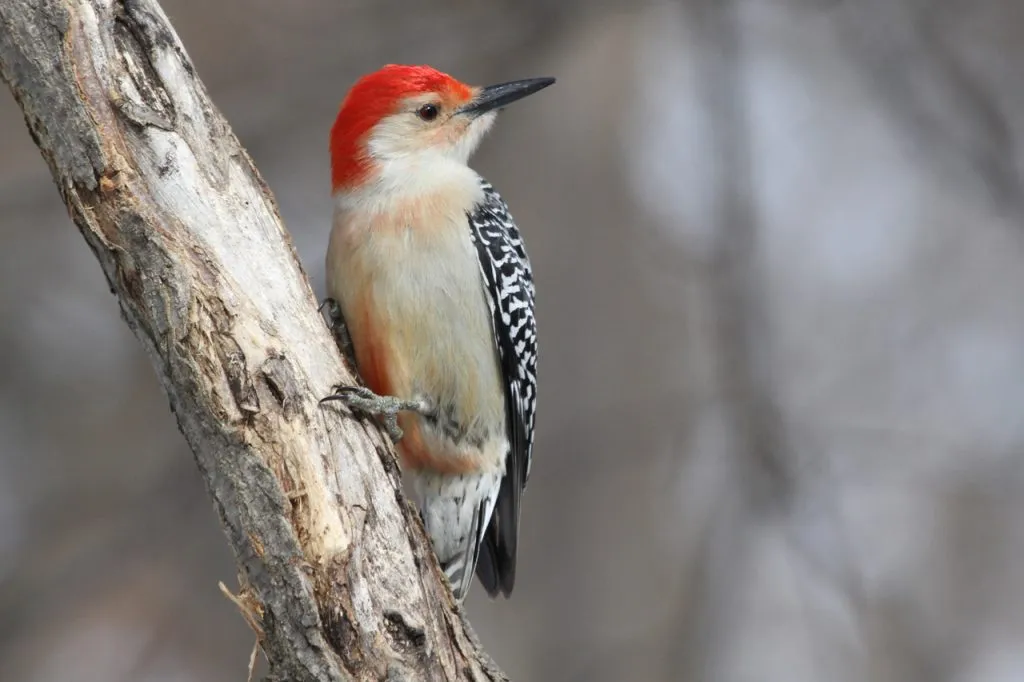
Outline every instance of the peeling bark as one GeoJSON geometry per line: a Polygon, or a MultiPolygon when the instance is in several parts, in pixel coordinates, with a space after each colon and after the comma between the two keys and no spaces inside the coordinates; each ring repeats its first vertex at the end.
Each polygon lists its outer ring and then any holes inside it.
{"type": "Polygon", "coordinates": [[[242,588],[238,598],[271,664],[270,679],[295,681],[376,680],[505,680],[480,647],[444,584],[419,520],[403,498],[393,450],[378,428],[356,421],[338,408],[317,405],[334,384],[353,381],[323,321],[269,189],[206,92],[165,15],[155,0],[3,0],[0,4],[0,72],[23,109],[30,133],[46,160],[69,212],[99,261],[128,324],[149,353],[220,516],[239,567],[242,588]]]}

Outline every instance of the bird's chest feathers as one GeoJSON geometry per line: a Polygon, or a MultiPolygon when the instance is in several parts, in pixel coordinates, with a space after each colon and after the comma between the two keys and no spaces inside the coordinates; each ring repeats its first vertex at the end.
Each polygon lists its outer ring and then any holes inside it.
{"type": "Polygon", "coordinates": [[[337,213],[331,251],[338,277],[328,284],[332,295],[341,302],[351,332],[361,373],[373,390],[406,397],[425,396],[453,418],[469,427],[482,418],[500,420],[504,409],[488,307],[466,213],[475,204],[474,197],[447,195],[423,195],[394,203],[392,210],[369,213],[342,210],[337,213]]]}
{"type": "Polygon", "coordinates": [[[478,295],[480,290],[479,269],[464,210],[427,197],[403,202],[390,211],[367,217],[353,219],[348,227],[344,258],[348,262],[346,270],[358,273],[358,281],[369,282],[377,307],[383,307],[382,313],[394,317],[420,311],[411,317],[437,318],[428,312],[439,305],[444,306],[472,294],[478,295]]]}

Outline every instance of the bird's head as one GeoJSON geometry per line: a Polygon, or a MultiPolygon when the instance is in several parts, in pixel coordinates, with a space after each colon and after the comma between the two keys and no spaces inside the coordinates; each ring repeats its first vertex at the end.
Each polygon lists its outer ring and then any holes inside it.
{"type": "Polygon", "coordinates": [[[334,191],[354,189],[389,167],[407,168],[427,165],[432,161],[447,160],[465,164],[494,120],[497,110],[507,104],[538,91],[554,82],[554,78],[536,78],[483,87],[470,86],[429,66],[388,65],[359,79],[345,97],[331,132],[330,144],[333,187],[334,191]]]}

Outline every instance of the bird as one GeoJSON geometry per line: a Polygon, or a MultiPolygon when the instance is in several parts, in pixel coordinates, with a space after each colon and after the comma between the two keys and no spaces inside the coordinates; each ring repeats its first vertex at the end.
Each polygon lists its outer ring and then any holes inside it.
{"type": "Polygon", "coordinates": [[[349,338],[354,365],[364,385],[339,387],[323,400],[339,400],[352,410],[377,417],[395,443],[403,475],[411,484],[428,537],[457,602],[462,604],[476,575],[490,598],[510,597],[515,583],[522,496],[531,471],[537,392],[537,334],[533,272],[520,232],[503,197],[469,165],[469,159],[495,121],[498,110],[555,83],[555,78],[530,78],[481,87],[469,85],[431,66],[390,64],[359,78],[345,95],[329,135],[333,217],[326,258],[326,289],[349,338]]]}

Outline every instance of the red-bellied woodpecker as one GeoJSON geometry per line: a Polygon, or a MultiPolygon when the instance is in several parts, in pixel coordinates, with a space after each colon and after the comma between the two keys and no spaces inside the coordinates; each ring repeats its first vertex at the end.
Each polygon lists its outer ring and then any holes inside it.
{"type": "Polygon", "coordinates": [[[357,80],[342,104],[330,138],[334,216],[326,263],[327,294],[338,303],[350,337],[355,361],[366,387],[344,387],[328,399],[340,399],[351,408],[379,416],[386,425],[418,496],[425,527],[458,601],[464,600],[475,571],[490,596],[511,594],[515,578],[521,495],[529,475],[536,399],[536,332],[532,271],[518,231],[500,195],[466,163],[503,106],[553,84],[553,78],[538,78],[474,88],[430,67],[390,65],[357,80]]]}

